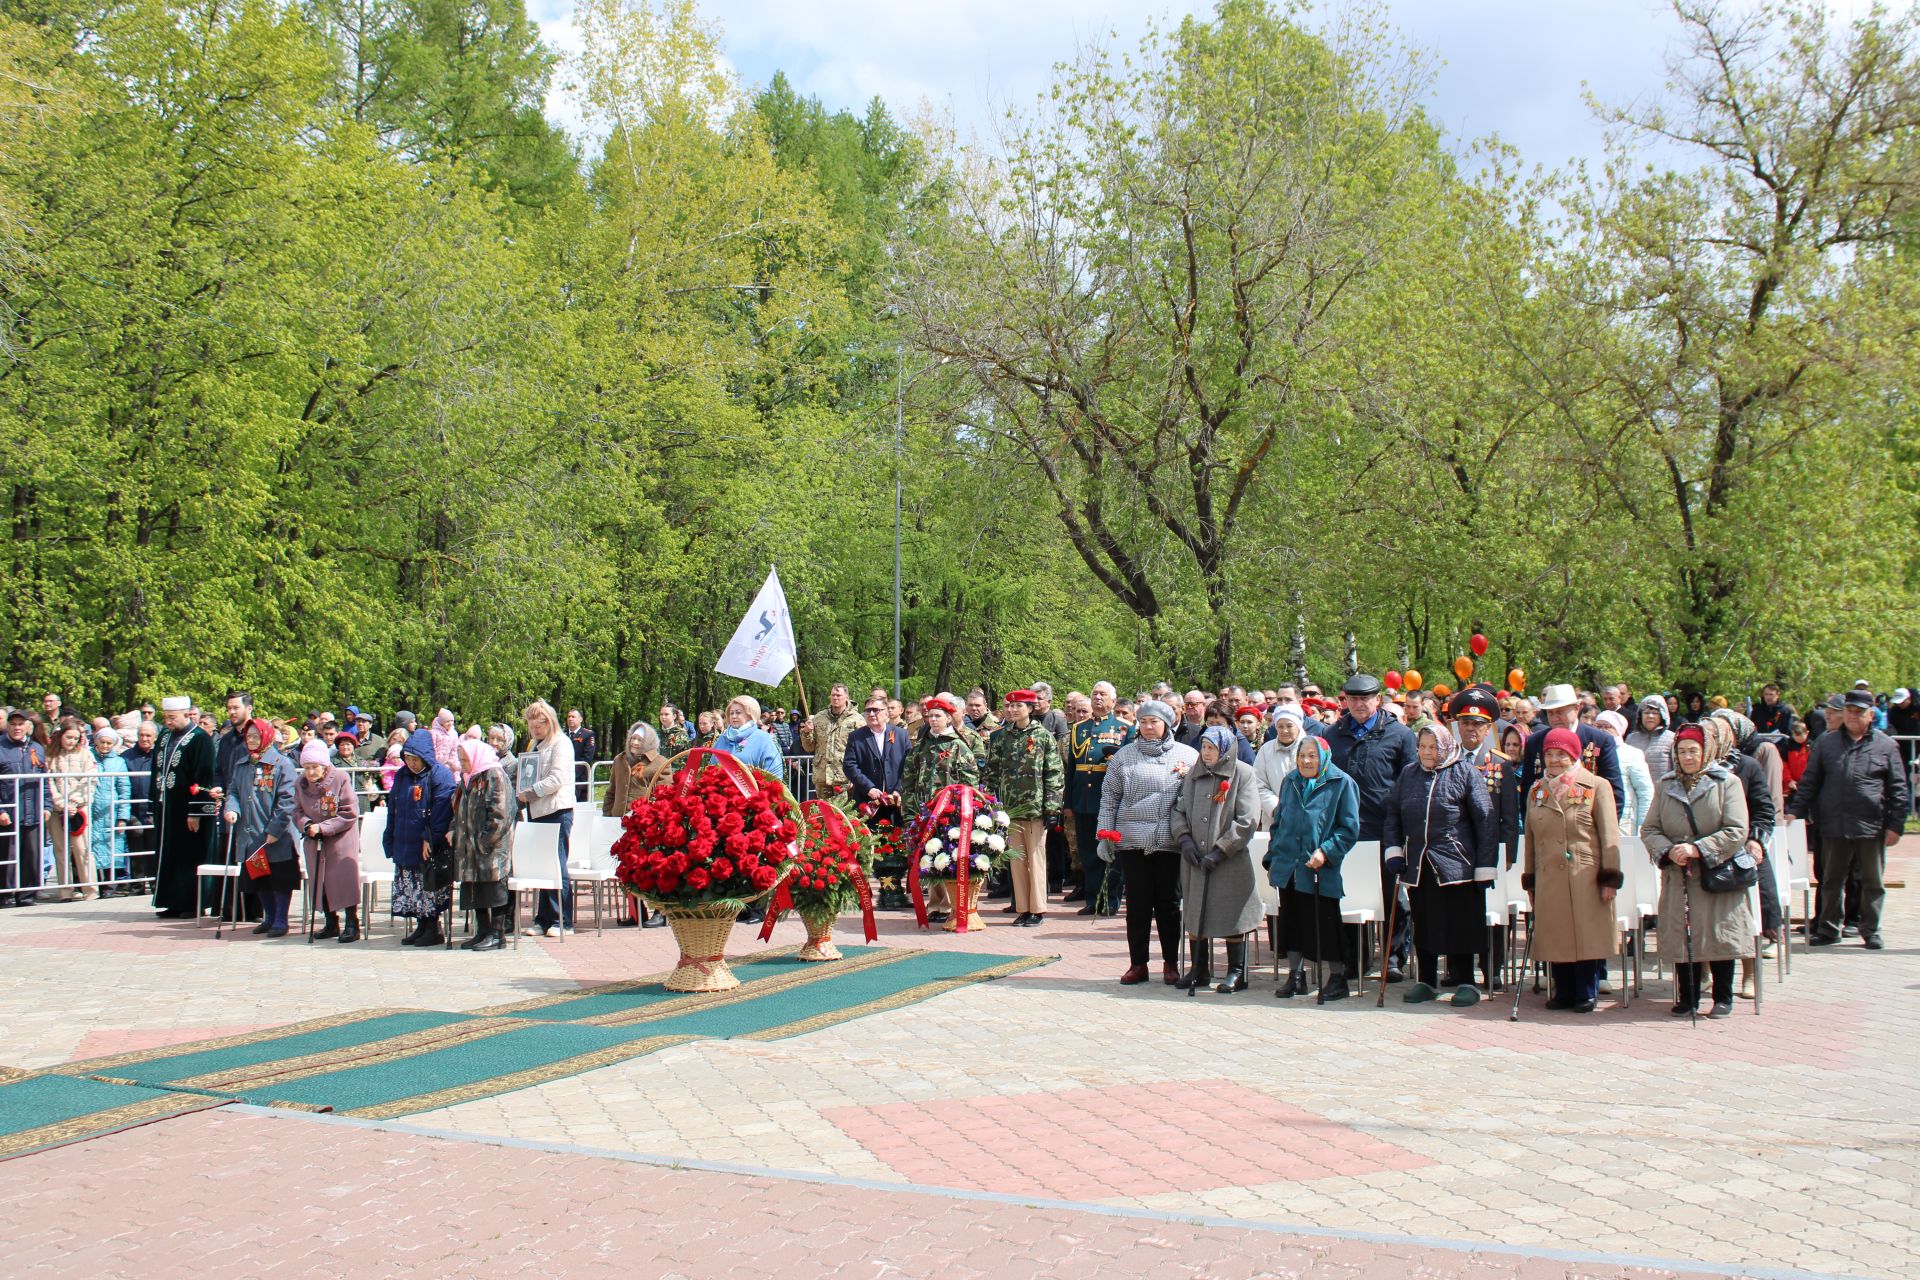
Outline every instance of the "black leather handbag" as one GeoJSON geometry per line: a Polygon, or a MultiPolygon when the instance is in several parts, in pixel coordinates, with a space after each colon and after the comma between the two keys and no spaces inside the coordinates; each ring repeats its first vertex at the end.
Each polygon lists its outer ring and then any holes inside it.
{"type": "MultiPolygon", "coordinates": [[[[1759,879],[1759,862],[1746,848],[1744,843],[1734,856],[1718,864],[1707,863],[1703,855],[1700,859],[1702,888],[1708,892],[1718,894],[1741,893],[1757,884],[1759,879]]],[[[1699,833],[1690,803],[1683,802],[1693,834],[1696,850],[1699,833]]]]}

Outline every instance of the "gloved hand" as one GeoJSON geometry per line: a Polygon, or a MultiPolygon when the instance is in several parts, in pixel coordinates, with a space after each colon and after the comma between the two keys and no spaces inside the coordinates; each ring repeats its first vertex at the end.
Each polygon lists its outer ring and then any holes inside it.
{"type": "Polygon", "coordinates": [[[1401,878],[1406,868],[1406,860],[1402,858],[1388,859],[1383,865],[1386,872],[1390,877],[1397,880],[1401,878]]]}
{"type": "Polygon", "coordinates": [[[1191,835],[1183,834],[1179,840],[1179,850],[1181,855],[1190,866],[1197,868],[1202,866],[1202,856],[1196,842],[1192,839],[1191,835]]]}
{"type": "Polygon", "coordinates": [[[1222,863],[1227,856],[1224,850],[1216,846],[1207,852],[1202,861],[1202,865],[1205,870],[1210,872],[1222,863]]]}
{"type": "Polygon", "coordinates": [[[1096,854],[1103,862],[1112,863],[1117,853],[1117,846],[1111,842],[1103,840],[1097,843],[1096,854]]]}

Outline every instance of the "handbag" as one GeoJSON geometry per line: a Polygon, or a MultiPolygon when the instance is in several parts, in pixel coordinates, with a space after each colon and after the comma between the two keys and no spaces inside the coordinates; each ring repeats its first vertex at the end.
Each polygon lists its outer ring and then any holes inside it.
{"type": "MultiPolygon", "coordinates": [[[[1759,863],[1743,844],[1734,856],[1718,864],[1712,864],[1701,858],[1701,883],[1704,890],[1718,895],[1743,892],[1757,884],[1759,879],[1759,863]]],[[[1690,803],[1683,801],[1696,846],[1699,834],[1690,803]]]]}
{"type": "Polygon", "coordinates": [[[449,844],[437,847],[423,860],[422,875],[423,886],[429,892],[437,892],[451,888],[454,882],[455,868],[454,852],[449,844]]]}

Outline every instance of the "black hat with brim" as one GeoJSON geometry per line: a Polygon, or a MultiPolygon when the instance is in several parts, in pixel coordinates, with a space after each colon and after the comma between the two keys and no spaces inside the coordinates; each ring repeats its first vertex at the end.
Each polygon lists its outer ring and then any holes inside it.
{"type": "Polygon", "coordinates": [[[1343,694],[1353,696],[1371,696],[1380,694],[1383,686],[1377,677],[1364,673],[1357,673],[1346,681],[1342,689],[1343,694]]]}

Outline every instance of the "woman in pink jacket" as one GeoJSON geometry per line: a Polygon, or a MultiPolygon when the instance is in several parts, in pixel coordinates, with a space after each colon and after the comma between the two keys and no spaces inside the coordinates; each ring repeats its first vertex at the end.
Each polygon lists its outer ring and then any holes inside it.
{"type": "Polygon", "coordinates": [[[358,911],[360,889],[358,807],[350,775],[330,762],[326,746],[316,739],[307,743],[300,753],[301,776],[295,788],[296,820],[306,846],[309,893],[318,893],[326,919],[325,928],[313,938],[337,938],[343,944],[361,940],[358,911]],[[344,930],[339,917],[343,909],[346,917],[344,930]]]}

